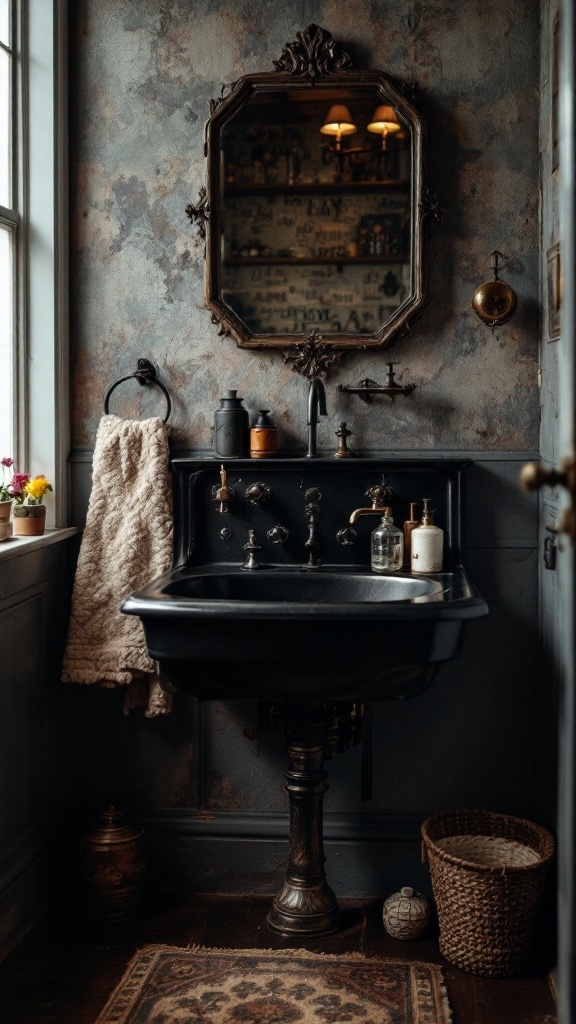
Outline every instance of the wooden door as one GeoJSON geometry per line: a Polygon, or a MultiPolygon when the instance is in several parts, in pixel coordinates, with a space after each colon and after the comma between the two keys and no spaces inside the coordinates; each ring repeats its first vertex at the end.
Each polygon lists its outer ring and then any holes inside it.
{"type": "MultiPolygon", "coordinates": [[[[558,574],[561,613],[563,618],[559,656],[561,667],[559,734],[558,866],[559,876],[558,918],[559,926],[558,985],[559,993],[559,1024],[576,1024],[576,884],[575,875],[576,853],[576,704],[575,700],[576,658],[575,600],[574,595],[576,537],[572,536],[572,543],[565,542],[559,555],[558,574]]],[[[559,450],[565,459],[572,460],[576,451],[575,394],[576,272],[576,234],[575,230],[576,192],[575,75],[574,71],[576,23],[573,0],[560,0],[559,99],[559,213],[562,278],[561,335],[559,343],[559,450]]],[[[569,491],[564,491],[565,514],[574,527],[576,495],[572,473],[569,491]]]]}

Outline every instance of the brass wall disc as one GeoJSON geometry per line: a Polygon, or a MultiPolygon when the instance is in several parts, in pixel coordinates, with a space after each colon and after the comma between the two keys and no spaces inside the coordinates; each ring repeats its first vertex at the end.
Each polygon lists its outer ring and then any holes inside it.
{"type": "Polygon", "coordinates": [[[477,288],[473,296],[472,305],[475,311],[482,321],[491,326],[499,326],[505,323],[513,314],[517,305],[517,296],[511,287],[502,280],[494,280],[485,282],[477,288]]]}

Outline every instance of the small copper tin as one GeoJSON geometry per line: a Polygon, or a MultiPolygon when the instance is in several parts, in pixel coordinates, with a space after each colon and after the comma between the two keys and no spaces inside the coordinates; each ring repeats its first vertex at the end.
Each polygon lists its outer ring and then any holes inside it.
{"type": "Polygon", "coordinates": [[[257,421],[250,431],[250,458],[265,458],[273,456],[277,450],[277,428],[268,414],[268,410],[260,410],[257,421]]]}

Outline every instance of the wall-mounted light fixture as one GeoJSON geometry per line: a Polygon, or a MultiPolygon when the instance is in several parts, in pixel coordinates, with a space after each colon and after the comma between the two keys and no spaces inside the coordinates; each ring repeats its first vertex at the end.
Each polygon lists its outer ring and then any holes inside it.
{"type": "Polygon", "coordinates": [[[335,136],[334,148],[336,152],[341,151],[341,142],[342,136],[346,136],[357,132],[357,127],[353,122],[349,110],[345,105],[340,104],[331,106],[327,114],[324,122],[320,130],[321,134],[335,136]]]}
{"type": "Polygon", "coordinates": [[[490,256],[490,264],[494,273],[494,280],[485,282],[476,289],[473,296],[472,305],[479,318],[493,330],[507,322],[515,312],[517,304],[517,296],[511,287],[499,278],[499,259],[507,261],[508,257],[495,250],[490,256]]]}
{"type": "Polygon", "coordinates": [[[379,150],[374,147],[342,147],[342,138],[357,132],[357,127],[347,106],[343,104],[337,104],[330,107],[319,132],[325,135],[335,136],[333,145],[326,144],[323,148],[324,163],[332,154],[336,157],[338,164],[338,181],[342,178],[345,161],[349,160],[352,164],[357,156],[369,154],[379,156],[378,165],[378,179],[383,178],[385,165],[383,157],[386,151],[387,136],[401,132],[401,125],[393,107],[386,105],[379,105],[374,112],[370,121],[366,127],[368,131],[381,136],[381,146],[379,150]]]}
{"type": "Polygon", "coordinates": [[[386,148],[387,135],[401,131],[401,127],[394,109],[390,106],[381,105],[377,107],[370,122],[367,126],[367,130],[372,133],[381,135],[382,145],[382,149],[386,148]]]}

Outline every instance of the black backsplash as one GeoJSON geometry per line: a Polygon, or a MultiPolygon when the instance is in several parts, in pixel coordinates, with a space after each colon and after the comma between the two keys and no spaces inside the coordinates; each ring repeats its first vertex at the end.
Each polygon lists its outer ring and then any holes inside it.
{"type": "Polygon", "coordinates": [[[308,536],[305,492],[312,487],[319,488],[317,537],[321,551],[321,564],[370,566],[370,534],[379,522],[377,515],[361,517],[355,526],[358,538],[354,546],[342,546],[335,537],[347,524],[353,509],[372,505],[366,493],[369,488],[384,482],[392,491],[385,503],[391,506],[395,524],[400,528],[409,515],[411,501],[418,502],[416,514],[421,515],[423,498],[428,496],[436,524],[444,530],[444,568],[449,569],[460,564],[461,476],[466,463],[459,461],[421,461],[392,462],[377,458],[359,458],[339,461],[332,458],[280,458],[260,460],[248,459],[225,461],[229,485],[236,495],[227,514],[220,515],[212,490],[220,485],[220,468],[222,460],[215,457],[175,458],[172,463],[175,487],[175,565],[216,563],[239,564],[246,558],[243,548],[251,528],[262,549],[257,555],[261,564],[301,565],[308,559],[304,544],[308,536]],[[266,483],[270,489],[269,500],[259,505],[252,505],[245,495],[246,489],[255,482],[266,483]],[[278,523],[290,532],[285,544],[273,544],[267,537],[267,531],[278,523]],[[220,537],[222,528],[231,531],[228,540],[220,537]]]}

